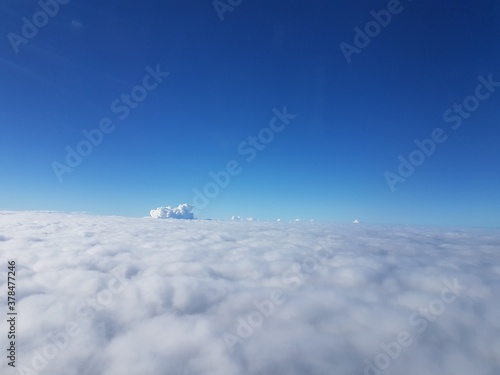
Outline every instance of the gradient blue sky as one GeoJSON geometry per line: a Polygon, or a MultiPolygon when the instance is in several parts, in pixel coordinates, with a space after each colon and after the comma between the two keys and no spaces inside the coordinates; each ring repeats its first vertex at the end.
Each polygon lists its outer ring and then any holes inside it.
{"type": "Polygon", "coordinates": [[[387,9],[387,1],[244,1],[220,20],[211,1],[71,1],[15,53],[7,36],[10,31],[20,35],[23,15],[29,19],[40,9],[36,1],[4,1],[0,6],[0,103],[0,209],[86,211],[91,213],[144,216],[154,207],[193,202],[193,188],[202,189],[210,179],[208,172],[222,170],[230,159],[239,161],[243,171],[200,212],[199,218],[228,218],[232,215],[262,219],[306,219],[406,224],[500,226],[500,88],[454,131],[443,119],[443,112],[475,92],[480,74],[500,82],[500,3],[496,1],[400,1],[404,11],[392,17],[391,22],[348,64],[338,45],[342,42],[353,44],[354,27],[362,28],[373,19],[369,11],[387,9]],[[414,138],[427,138],[440,126],[449,136],[404,183],[397,184],[394,193],[389,188],[383,172],[397,172],[399,155],[406,157],[415,149],[414,138]],[[68,145],[74,148],[84,138],[81,131],[96,128],[102,118],[111,117],[117,127],[60,183],[50,163],[64,161],[68,145]],[[109,104],[141,82],[146,73],[145,67],[158,65],[171,74],[122,122],[109,104]],[[238,153],[238,145],[268,125],[275,107],[298,115],[251,163],[238,153]]]}

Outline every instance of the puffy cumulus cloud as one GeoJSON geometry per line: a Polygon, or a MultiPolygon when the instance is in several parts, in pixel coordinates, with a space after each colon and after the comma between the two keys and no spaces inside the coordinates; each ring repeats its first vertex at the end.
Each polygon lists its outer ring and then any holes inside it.
{"type": "MultiPolygon", "coordinates": [[[[18,328],[16,371],[21,374],[49,375],[134,374],[301,374],[398,375],[402,374],[495,375],[500,374],[500,252],[500,232],[496,230],[397,227],[351,224],[336,226],[322,224],[248,221],[173,221],[36,212],[0,212],[0,264],[6,265],[7,259],[16,258],[18,328]]],[[[0,290],[7,290],[6,271],[0,273],[0,290]]],[[[7,357],[0,356],[0,368],[7,373],[7,357]]],[[[0,293],[0,304],[6,307],[6,293],[0,293]]],[[[7,348],[5,336],[0,345],[7,348]]]]}
{"type": "Polygon", "coordinates": [[[164,207],[160,207],[156,209],[150,211],[151,217],[156,218],[163,218],[186,219],[194,219],[194,216],[192,212],[193,206],[186,204],[181,204],[176,207],[172,207],[168,206],[164,207]]]}

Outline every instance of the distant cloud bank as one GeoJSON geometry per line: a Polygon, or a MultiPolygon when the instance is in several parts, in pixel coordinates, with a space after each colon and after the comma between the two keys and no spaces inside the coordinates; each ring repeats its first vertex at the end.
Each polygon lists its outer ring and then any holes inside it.
{"type": "Polygon", "coordinates": [[[194,216],[192,212],[193,206],[186,204],[181,204],[176,207],[167,206],[165,207],[159,207],[150,211],[151,217],[159,219],[162,218],[185,219],[194,219],[194,216]]]}

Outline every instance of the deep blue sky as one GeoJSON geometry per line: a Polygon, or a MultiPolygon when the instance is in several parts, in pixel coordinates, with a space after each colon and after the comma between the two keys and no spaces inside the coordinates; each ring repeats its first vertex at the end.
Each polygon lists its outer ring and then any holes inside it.
{"type": "Polygon", "coordinates": [[[442,113],[475,92],[480,74],[500,82],[500,3],[496,1],[401,1],[402,11],[348,63],[339,46],[341,42],[353,44],[355,26],[363,29],[373,18],[369,11],[387,9],[387,1],[243,1],[221,21],[211,1],[87,1],[71,0],[16,53],[6,35],[11,32],[21,35],[22,17],[30,19],[40,8],[36,1],[4,1],[0,6],[0,104],[0,209],[18,210],[41,209],[138,216],[146,216],[153,207],[193,202],[193,187],[202,190],[210,179],[209,172],[224,169],[228,160],[237,160],[243,170],[199,213],[199,217],[227,218],[233,215],[263,219],[306,219],[411,224],[500,226],[500,87],[454,130],[442,113]],[[397,173],[399,154],[406,158],[415,148],[414,139],[429,138],[435,128],[442,128],[448,137],[406,180],[391,191],[383,174],[387,171],[397,173]],[[115,127],[71,173],[64,173],[61,183],[53,171],[52,162],[65,163],[66,145],[75,148],[84,138],[82,131],[98,128],[101,118],[111,118],[115,127]],[[143,81],[147,66],[156,67],[171,74],[122,120],[110,108],[111,103],[143,81]],[[248,163],[237,146],[269,125],[274,108],[285,108],[297,117],[248,163]]]}

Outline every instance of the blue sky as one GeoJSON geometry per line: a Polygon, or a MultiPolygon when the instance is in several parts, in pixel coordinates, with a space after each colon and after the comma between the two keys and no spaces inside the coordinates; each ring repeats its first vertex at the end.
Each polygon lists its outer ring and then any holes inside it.
{"type": "MultiPolygon", "coordinates": [[[[23,38],[23,16],[30,22],[41,8],[37,1],[7,2],[1,3],[0,85],[0,209],[84,211],[97,214],[144,216],[154,207],[193,202],[193,188],[202,191],[212,180],[208,173],[225,169],[228,162],[235,159],[241,169],[197,215],[201,218],[228,218],[232,215],[262,219],[311,219],[344,222],[357,218],[365,222],[406,224],[500,226],[500,109],[500,88],[484,86],[484,81],[500,82],[500,4],[495,1],[389,1],[243,1],[220,18],[211,1],[71,1],[58,7],[34,36],[13,47],[11,32],[23,38]],[[414,171],[391,187],[384,174],[398,175],[399,155],[406,159],[417,147],[413,140],[431,138],[436,128],[442,128],[447,140],[434,144],[434,152],[424,158],[414,171]],[[97,129],[105,117],[113,122],[101,139],[73,170],[58,177],[53,164],[64,165],[68,146],[74,150],[86,139],[82,132],[97,129]],[[297,115],[250,161],[237,148],[250,137],[265,134],[275,110],[297,115]],[[344,42],[356,47],[354,28],[375,32],[373,11],[386,16],[389,8],[396,11],[370,42],[347,59],[339,45],[344,42]],[[454,104],[472,107],[457,129],[442,116],[450,108],[456,117],[454,104]],[[127,113],[115,111],[134,88],[137,95],[146,93],[145,99],[127,113]],[[146,80],[151,90],[138,88],[152,69],[170,73],[160,81],[146,80]]],[[[38,12],[38,22],[45,21],[38,12]]]]}

